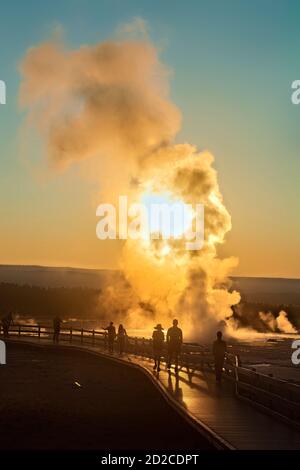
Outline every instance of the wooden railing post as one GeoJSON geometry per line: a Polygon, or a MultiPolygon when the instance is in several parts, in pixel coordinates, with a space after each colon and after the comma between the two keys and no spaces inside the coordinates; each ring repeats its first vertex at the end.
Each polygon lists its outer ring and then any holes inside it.
{"type": "Polygon", "coordinates": [[[137,355],[138,351],[138,341],[137,337],[135,337],[134,346],[134,354],[137,355]]]}
{"type": "Polygon", "coordinates": [[[70,338],[69,339],[71,344],[72,342],[72,327],[70,327],[70,333],[69,334],[70,338]]]}
{"type": "Polygon", "coordinates": [[[41,328],[39,324],[38,326],[38,336],[39,340],[41,336],[41,328]]]}
{"type": "Polygon", "coordinates": [[[21,334],[21,327],[19,324],[18,331],[18,335],[20,338],[21,334]]]}
{"type": "Polygon", "coordinates": [[[83,329],[81,329],[81,345],[83,342],[83,329]]]}
{"type": "Polygon", "coordinates": [[[95,344],[95,331],[93,328],[92,335],[92,343],[94,347],[95,344]]]}

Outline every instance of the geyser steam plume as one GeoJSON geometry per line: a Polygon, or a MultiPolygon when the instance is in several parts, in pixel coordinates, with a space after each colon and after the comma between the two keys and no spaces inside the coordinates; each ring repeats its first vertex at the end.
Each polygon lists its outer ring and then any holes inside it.
{"type": "Polygon", "coordinates": [[[145,194],[169,194],[171,198],[192,204],[203,203],[205,207],[205,245],[200,251],[186,251],[184,240],[126,241],[121,262],[124,274],[131,287],[130,293],[116,285],[106,292],[105,304],[113,317],[116,297],[124,306],[127,318],[122,320],[133,327],[151,327],[158,321],[167,325],[172,317],[178,317],[188,336],[197,338],[212,331],[232,315],[231,307],[239,302],[239,293],[228,291],[228,275],[237,262],[232,258],[220,260],[217,256],[217,247],[231,228],[231,220],[222,200],[213,163],[213,156],[208,152],[198,152],[191,144],[173,145],[173,140],[180,127],[180,112],[168,97],[168,70],[159,60],[156,48],[145,38],[135,39],[112,40],[72,50],[66,48],[61,41],[48,41],[28,50],[20,66],[22,77],[20,103],[27,111],[28,122],[38,130],[44,145],[44,155],[53,166],[65,168],[75,161],[92,158],[101,162],[99,181],[105,202],[115,202],[120,194],[128,195],[131,201],[140,201],[145,194]]]}

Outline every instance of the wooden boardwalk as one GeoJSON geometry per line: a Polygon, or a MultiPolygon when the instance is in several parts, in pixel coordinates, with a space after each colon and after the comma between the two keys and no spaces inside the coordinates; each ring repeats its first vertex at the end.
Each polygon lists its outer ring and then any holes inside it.
{"type": "MultiPolygon", "coordinates": [[[[212,372],[200,371],[190,372],[182,368],[176,376],[172,369],[169,373],[163,364],[159,374],[153,371],[153,362],[149,359],[125,353],[121,358],[117,353],[109,354],[100,347],[86,344],[81,345],[64,342],[60,347],[80,349],[86,351],[142,368],[170,402],[176,405],[181,414],[185,414],[197,424],[198,428],[203,428],[204,434],[211,435],[214,442],[220,441],[220,447],[245,450],[246,449],[275,450],[300,450],[300,431],[278,420],[274,417],[264,413],[247,403],[237,398],[234,392],[234,384],[228,380],[224,380],[222,386],[216,386],[212,372]]],[[[42,346],[55,347],[49,339],[40,341],[35,338],[13,338],[12,341],[30,342],[42,346]]]]}

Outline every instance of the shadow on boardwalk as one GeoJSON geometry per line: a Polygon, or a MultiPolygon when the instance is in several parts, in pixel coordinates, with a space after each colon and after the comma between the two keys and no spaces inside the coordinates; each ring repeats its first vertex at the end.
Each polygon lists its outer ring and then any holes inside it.
{"type": "Polygon", "coordinates": [[[2,430],[0,444],[0,449],[155,449],[159,450],[178,449],[210,449],[210,444],[169,407],[159,393],[141,372],[101,358],[91,356],[79,351],[48,348],[38,348],[32,345],[7,343],[9,363],[0,369],[1,383],[0,395],[1,411],[0,421],[2,430]]]}

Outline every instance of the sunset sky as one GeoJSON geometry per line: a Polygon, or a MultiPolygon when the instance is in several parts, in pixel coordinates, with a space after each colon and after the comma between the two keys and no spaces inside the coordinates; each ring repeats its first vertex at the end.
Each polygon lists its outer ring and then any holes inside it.
{"type": "Polygon", "coordinates": [[[7,105],[0,107],[0,230],[0,264],[32,264],[100,268],[117,268],[121,245],[118,241],[100,242],[96,237],[96,208],[99,203],[97,181],[80,175],[76,165],[66,172],[44,172],[38,167],[39,157],[29,150],[24,151],[24,141],[21,137],[21,125],[24,117],[18,106],[19,75],[18,66],[27,49],[49,38],[54,29],[62,28],[67,45],[71,48],[102,41],[113,36],[119,26],[139,16],[147,23],[151,39],[159,49],[161,59],[171,70],[171,97],[182,113],[182,128],[175,140],[179,142],[187,141],[213,153],[224,202],[232,217],[232,229],[219,252],[223,256],[236,256],[240,260],[234,275],[300,278],[299,158],[300,140],[300,107],[291,104],[291,83],[300,77],[300,3],[296,1],[275,2],[270,0],[231,1],[131,0],[55,0],[46,4],[37,0],[13,1],[1,6],[0,51],[0,78],[7,83],[7,105]]]}

